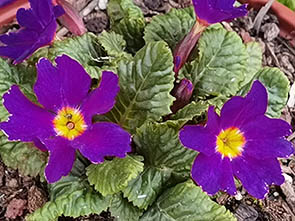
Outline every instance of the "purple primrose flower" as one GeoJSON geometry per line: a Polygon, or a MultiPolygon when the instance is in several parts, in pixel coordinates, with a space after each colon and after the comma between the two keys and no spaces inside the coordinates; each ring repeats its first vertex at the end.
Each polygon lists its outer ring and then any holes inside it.
{"type": "Polygon", "coordinates": [[[205,23],[212,24],[220,22],[225,21],[231,20],[238,17],[245,16],[247,13],[246,5],[243,5],[239,7],[233,7],[235,0],[193,0],[193,4],[194,6],[195,12],[198,18],[198,20],[202,20],[205,23]]]}
{"type": "Polygon", "coordinates": [[[34,91],[41,106],[34,104],[23,95],[18,86],[12,86],[8,92],[3,96],[4,101],[4,105],[10,114],[9,121],[0,123],[0,127],[10,140],[14,141],[19,140],[25,142],[34,142],[36,146],[42,150],[48,150],[50,153],[49,160],[45,172],[47,180],[52,183],[67,175],[71,170],[75,157],[75,151],[78,150],[93,163],[99,163],[103,162],[105,156],[125,157],[127,152],[131,151],[130,143],[131,141],[131,136],[119,126],[113,123],[107,122],[92,123],[92,116],[96,114],[103,114],[109,111],[114,105],[116,96],[119,91],[118,76],[113,73],[105,70],[102,75],[100,86],[93,91],[89,92],[91,84],[91,79],[80,64],[66,55],[56,58],[56,68],[45,58],[41,59],[37,65],[37,80],[34,86],[34,91]]]}
{"type": "Polygon", "coordinates": [[[267,92],[265,88],[259,81],[255,81],[250,91],[246,97],[235,96],[225,103],[221,111],[220,116],[215,113],[213,106],[209,107],[208,114],[208,120],[205,127],[192,125],[186,126],[180,131],[180,140],[185,147],[198,151],[199,153],[194,162],[191,172],[192,178],[209,194],[214,194],[220,190],[224,190],[230,194],[236,194],[236,189],[233,176],[237,177],[250,194],[257,198],[264,198],[268,191],[268,185],[272,184],[281,185],[284,181],[277,157],[287,157],[293,153],[293,145],[283,137],[288,136],[291,132],[291,126],[286,122],[279,119],[272,119],[264,115],[267,108],[267,92]]]}
{"type": "Polygon", "coordinates": [[[6,57],[10,58],[14,60],[14,64],[20,63],[32,54],[38,49],[42,47],[51,43],[54,38],[57,26],[56,18],[62,15],[64,11],[61,6],[52,6],[52,0],[30,0],[31,9],[26,9],[22,8],[17,11],[16,17],[21,29],[16,32],[13,32],[6,34],[0,36],[0,41],[5,45],[0,47],[0,56],[6,57]]]}

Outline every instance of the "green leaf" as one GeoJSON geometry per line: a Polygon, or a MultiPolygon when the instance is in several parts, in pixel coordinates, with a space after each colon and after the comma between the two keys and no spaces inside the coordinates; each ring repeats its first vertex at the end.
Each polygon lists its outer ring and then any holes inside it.
{"type": "Polygon", "coordinates": [[[246,44],[246,49],[248,54],[247,65],[246,63],[245,79],[242,85],[243,86],[250,82],[258,71],[262,68],[262,53],[261,46],[256,42],[250,42],[246,44]]]}
{"type": "Polygon", "coordinates": [[[90,165],[87,169],[87,174],[89,182],[98,191],[104,196],[111,194],[117,193],[127,187],[129,181],[137,177],[138,174],[143,171],[143,158],[139,156],[135,157],[127,156],[124,158],[115,158],[111,161],[105,161],[104,163],[95,165],[94,164],[90,165]]]}
{"type": "Polygon", "coordinates": [[[14,169],[18,169],[19,173],[23,175],[29,175],[35,177],[38,175],[43,176],[44,171],[47,161],[47,153],[41,151],[35,147],[33,143],[28,143],[14,142],[8,141],[7,137],[0,132],[0,153],[2,160],[4,164],[14,169]]]}
{"type": "Polygon", "coordinates": [[[135,5],[132,0],[110,0],[108,3],[107,13],[108,13],[111,23],[111,29],[117,33],[123,36],[127,43],[127,48],[130,52],[134,53],[141,48],[144,44],[143,37],[143,33],[145,25],[145,22],[143,14],[140,8],[135,5]]]}
{"type": "Polygon", "coordinates": [[[295,9],[295,0],[277,0],[289,8],[294,11],[295,9]]]}
{"type": "Polygon", "coordinates": [[[124,196],[136,206],[142,209],[145,209],[155,201],[159,193],[164,189],[165,185],[171,176],[171,169],[161,169],[153,167],[146,167],[142,173],[135,179],[131,181],[128,185],[128,187],[123,190],[124,196]]]}
{"type": "Polygon", "coordinates": [[[196,151],[191,150],[183,147],[180,142],[178,136],[178,130],[169,127],[168,124],[162,123],[163,124],[148,122],[138,129],[134,139],[136,146],[137,153],[141,154],[145,160],[145,165],[160,168],[167,168],[171,169],[173,173],[188,173],[188,176],[191,168],[192,162],[196,155],[196,151]]]}
{"type": "Polygon", "coordinates": [[[122,35],[117,34],[114,32],[108,32],[104,31],[98,36],[98,40],[103,47],[106,51],[108,55],[116,57],[127,56],[127,53],[125,52],[124,51],[126,47],[126,41],[124,40],[122,35]]]}
{"type": "Polygon", "coordinates": [[[141,218],[140,221],[150,221],[154,220],[161,221],[183,221],[187,220],[202,221],[234,221],[237,219],[223,206],[221,206],[211,200],[209,196],[201,190],[201,188],[197,186],[191,181],[186,181],[188,182],[181,183],[172,188],[169,189],[162,194],[154,204],[154,205],[147,210],[141,218]]]}
{"type": "Polygon", "coordinates": [[[38,61],[41,56],[49,58],[52,61],[54,61],[56,57],[65,54],[78,61],[86,70],[89,75],[93,78],[99,78],[101,74],[101,70],[97,65],[104,62],[99,58],[103,55],[102,53],[102,49],[99,43],[98,37],[93,34],[89,32],[83,35],[71,38],[67,38],[61,41],[55,41],[51,47],[42,49],[35,53],[32,58],[30,58],[29,62],[34,63],[38,61]]]}
{"type": "MultiPolygon", "coordinates": [[[[25,66],[21,64],[16,66],[9,65],[4,59],[0,58],[0,96],[2,97],[5,92],[8,91],[11,86],[15,84],[19,86],[21,90],[25,93],[25,95],[34,100],[34,95],[32,91],[32,87],[36,77],[36,72],[34,68],[30,66],[26,67],[25,66]]],[[[5,121],[9,114],[3,106],[1,100],[0,102],[0,121],[5,121]]]]}
{"type": "Polygon", "coordinates": [[[113,196],[110,208],[111,215],[115,217],[115,220],[120,220],[125,221],[123,220],[134,221],[138,221],[140,216],[142,215],[143,211],[136,207],[135,207],[130,203],[129,203],[127,199],[123,198],[121,194],[117,194],[113,196]]]}
{"type": "Polygon", "coordinates": [[[41,208],[35,211],[34,213],[27,216],[27,221],[40,221],[38,220],[46,221],[57,220],[59,216],[65,215],[63,216],[77,217],[92,214],[99,214],[103,211],[106,211],[111,201],[111,197],[104,197],[100,194],[96,192],[92,189],[84,178],[83,174],[83,164],[81,167],[81,161],[77,159],[72,170],[71,174],[63,178],[54,184],[50,185],[50,193],[51,199],[41,208]],[[80,170],[82,170],[78,173],[76,173],[80,170]]]}
{"type": "Polygon", "coordinates": [[[271,117],[275,118],[279,118],[283,109],[287,102],[288,98],[288,93],[290,89],[290,83],[288,79],[282,71],[281,71],[277,68],[272,68],[268,67],[263,69],[257,73],[257,79],[263,83],[267,90],[268,94],[268,106],[266,114],[271,117]]]}
{"type": "Polygon", "coordinates": [[[170,124],[170,125],[175,127],[179,129],[186,123],[194,118],[202,115],[207,112],[208,108],[208,104],[202,101],[198,102],[192,101],[192,102],[181,109],[170,117],[170,121],[169,119],[166,123],[170,124]]]}
{"type": "Polygon", "coordinates": [[[145,165],[146,167],[143,173],[134,180],[129,183],[127,188],[123,190],[124,196],[128,198],[135,205],[141,208],[146,208],[153,203],[159,193],[165,188],[168,183],[168,181],[173,175],[173,181],[184,180],[190,176],[190,171],[192,163],[197,153],[192,150],[184,148],[180,143],[178,136],[178,129],[170,128],[168,123],[161,123],[163,124],[148,122],[138,129],[134,139],[136,146],[136,151],[145,157],[145,165]]]}
{"type": "Polygon", "coordinates": [[[148,44],[135,55],[133,61],[123,60],[119,63],[118,72],[119,77],[120,91],[117,96],[115,106],[106,116],[109,120],[117,123],[130,132],[134,133],[136,128],[142,125],[147,119],[156,120],[160,120],[161,116],[164,116],[170,113],[170,106],[173,102],[174,98],[169,94],[173,87],[174,75],[172,70],[173,68],[173,58],[170,50],[164,42],[156,42],[148,44]]]}
{"type": "Polygon", "coordinates": [[[168,14],[154,16],[149,24],[145,28],[144,34],[144,38],[146,42],[159,41],[161,40],[166,41],[170,48],[174,49],[179,42],[188,34],[194,24],[196,19],[193,7],[182,9],[172,9],[168,14]]]}
{"type": "Polygon", "coordinates": [[[245,47],[237,33],[227,31],[222,28],[217,28],[213,27],[205,30],[200,38],[198,43],[199,57],[189,65],[181,70],[181,74],[193,82],[197,90],[199,95],[235,95],[245,78],[246,65],[248,56],[245,47]]]}

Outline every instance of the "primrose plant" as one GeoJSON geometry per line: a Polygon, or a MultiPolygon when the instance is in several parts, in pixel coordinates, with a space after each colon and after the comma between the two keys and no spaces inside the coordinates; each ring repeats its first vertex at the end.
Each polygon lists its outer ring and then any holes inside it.
{"type": "Polygon", "coordinates": [[[291,132],[291,126],[279,118],[288,98],[289,81],[279,69],[262,66],[262,53],[258,43],[252,42],[244,44],[237,33],[225,30],[219,22],[246,15],[246,6],[234,7],[234,1],[193,1],[193,7],[172,10],[167,14],[154,16],[148,24],[141,10],[130,0],[109,0],[107,12],[110,18],[111,29],[98,35],[90,33],[54,41],[57,24],[55,19],[64,12],[61,6],[54,6],[50,0],[30,0],[31,9],[19,9],[16,16],[21,30],[0,36],[0,40],[3,44],[0,48],[0,76],[2,101],[0,105],[0,153],[2,161],[8,166],[17,169],[21,174],[35,177],[48,185],[49,200],[43,206],[27,216],[26,220],[56,220],[60,216],[77,217],[109,211],[116,220],[208,220],[237,220],[232,213],[212,200],[216,195],[225,194],[235,195],[244,188],[253,197],[261,199],[267,196],[269,185],[281,185],[284,181],[278,158],[288,158],[293,152],[293,146],[286,138],[291,132]]]}

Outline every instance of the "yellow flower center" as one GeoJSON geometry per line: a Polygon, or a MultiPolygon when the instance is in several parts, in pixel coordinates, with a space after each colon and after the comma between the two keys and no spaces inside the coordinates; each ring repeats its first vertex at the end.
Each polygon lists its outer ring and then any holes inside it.
{"type": "Polygon", "coordinates": [[[80,111],[76,109],[69,107],[65,107],[58,111],[57,116],[53,119],[54,128],[58,136],[61,136],[70,140],[72,140],[75,138],[79,136],[86,130],[87,126],[85,123],[84,118],[80,111]]]}
{"type": "Polygon", "coordinates": [[[216,146],[216,151],[220,153],[224,157],[228,157],[231,159],[241,155],[243,150],[243,148],[246,142],[242,132],[237,128],[235,127],[231,127],[229,128],[221,131],[217,137],[216,146]]]}

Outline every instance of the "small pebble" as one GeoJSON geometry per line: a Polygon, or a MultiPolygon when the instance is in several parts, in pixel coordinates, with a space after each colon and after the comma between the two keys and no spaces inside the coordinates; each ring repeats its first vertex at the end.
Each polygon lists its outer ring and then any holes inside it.
{"type": "Polygon", "coordinates": [[[284,173],[283,172],[284,179],[285,177],[285,182],[287,182],[291,184],[292,184],[293,180],[292,177],[284,173]]]}
{"type": "Polygon", "coordinates": [[[99,0],[98,5],[98,7],[102,10],[106,10],[108,2],[108,0],[99,0]]]}
{"type": "Polygon", "coordinates": [[[241,201],[243,197],[241,193],[241,192],[238,191],[236,195],[234,196],[237,201],[241,201]]]}
{"type": "Polygon", "coordinates": [[[274,192],[273,195],[274,197],[278,197],[279,195],[279,193],[278,192],[274,192]]]}

